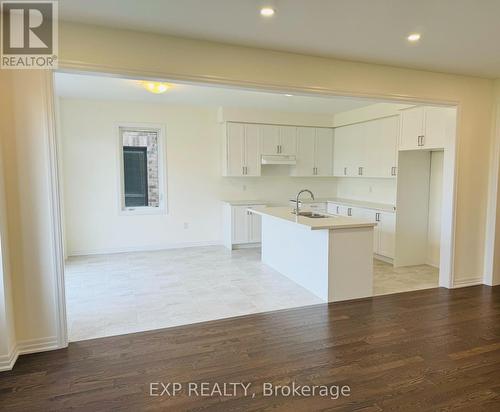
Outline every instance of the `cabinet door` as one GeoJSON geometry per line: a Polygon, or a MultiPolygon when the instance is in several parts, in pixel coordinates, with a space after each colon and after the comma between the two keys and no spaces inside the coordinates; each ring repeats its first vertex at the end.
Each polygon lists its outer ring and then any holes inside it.
{"type": "Polygon", "coordinates": [[[366,142],[365,151],[366,157],[364,175],[371,177],[383,177],[381,178],[393,177],[396,175],[397,155],[397,146],[399,130],[399,116],[385,118],[375,120],[366,123],[366,142]]]}
{"type": "Polygon", "coordinates": [[[260,243],[261,241],[261,217],[262,216],[251,213],[249,213],[248,218],[249,236],[248,241],[252,243],[260,243]]]}
{"type": "Polygon", "coordinates": [[[326,128],[317,128],[316,131],[315,154],[315,175],[322,176],[333,176],[333,130],[326,128]]]}
{"type": "Polygon", "coordinates": [[[327,204],[327,213],[337,215],[341,214],[340,213],[340,205],[335,203],[329,202],[327,204]]]}
{"type": "Polygon", "coordinates": [[[365,169],[359,168],[366,168],[365,162],[366,152],[365,142],[366,140],[366,127],[365,123],[360,123],[342,127],[335,129],[334,150],[334,176],[359,176],[361,172],[363,174],[365,169]]]}
{"type": "Polygon", "coordinates": [[[345,216],[351,216],[352,214],[352,207],[344,205],[340,205],[339,209],[340,211],[340,215],[345,216]]]}
{"type": "Polygon", "coordinates": [[[399,145],[399,150],[413,150],[420,149],[419,142],[419,136],[424,135],[424,107],[417,107],[401,111],[401,129],[399,145]]]}
{"type": "Polygon", "coordinates": [[[246,124],[245,127],[245,171],[245,175],[250,176],[261,176],[261,159],[260,136],[260,126],[255,124],[246,124]]]}
{"type": "Polygon", "coordinates": [[[227,153],[227,175],[232,176],[244,176],[244,148],[245,144],[244,129],[244,125],[237,123],[227,123],[226,135],[227,153]]]}
{"type": "Polygon", "coordinates": [[[297,127],[297,163],[295,169],[294,175],[299,176],[313,176],[315,168],[315,129],[308,127],[297,127]]]}
{"type": "Polygon", "coordinates": [[[260,125],[261,137],[262,154],[267,155],[274,155],[279,153],[280,137],[280,126],[270,125],[260,125]]]}
{"type": "Polygon", "coordinates": [[[280,154],[287,155],[295,155],[297,151],[297,128],[293,126],[281,126],[280,129],[281,136],[280,143],[280,154]]]}
{"type": "Polygon", "coordinates": [[[334,134],[333,164],[334,176],[339,176],[337,177],[352,175],[353,171],[349,170],[352,164],[352,160],[354,157],[354,151],[355,149],[352,143],[353,130],[352,126],[344,126],[335,129],[334,134]]]}
{"type": "Polygon", "coordinates": [[[395,254],[395,225],[396,221],[394,213],[386,212],[379,212],[379,242],[378,253],[383,256],[391,258],[394,258],[395,254]]]}
{"type": "Polygon", "coordinates": [[[247,206],[232,206],[232,243],[235,244],[247,243],[249,236],[249,226],[248,224],[249,216],[247,212],[247,206]]]}
{"type": "Polygon", "coordinates": [[[451,113],[449,108],[435,107],[425,107],[424,122],[424,149],[441,149],[445,147],[446,138],[449,133],[450,125],[451,113]]]}

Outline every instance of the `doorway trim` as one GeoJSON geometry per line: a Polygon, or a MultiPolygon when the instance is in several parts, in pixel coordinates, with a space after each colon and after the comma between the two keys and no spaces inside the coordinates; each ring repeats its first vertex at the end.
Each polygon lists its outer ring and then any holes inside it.
{"type": "MultiPolygon", "coordinates": [[[[446,239],[445,244],[441,243],[441,253],[439,287],[451,288],[468,286],[482,282],[475,279],[470,282],[457,284],[454,277],[455,237],[457,193],[458,159],[459,154],[461,103],[458,101],[416,97],[410,95],[390,94],[358,93],[347,90],[330,89],[319,87],[301,87],[285,84],[262,83],[229,78],[210,76],[187,76],[176,73],[140,72],[120,67],[113,67],[70,61],[60,61],[58,72],[66,72],[80,74],[94,74],[104,76],[134,79],[146,79],[156,81],[167,81],[237,88],[241,89],[285,93],[292,93],[315,96],[348,97],[376,99],[384,101],[407,103],[429,104],[455,107],[457,112],[455,137],[449,150],[448,165],[452,164],[452,172],[446,181],[443,175],[443,186],[451,188],[443,199],[442,216],[448,215],[446,227],[442,226],[441,240],[446,239]]],[[[50,172],[51,182],[52,218],[54,230],[54,255],[56,271],[57,320],[58,328],[58,342],[61,348],[68,346],[68,339],[66,311],[63,238],[62,229],[62,203],[60,185],[59,157],[58,142],[56,131],[56,121],[54,83],[55,71],[47,71],[47,99],[52,102],[47,105],[49,119],[52,123],[49,128],[50,172]]]]}

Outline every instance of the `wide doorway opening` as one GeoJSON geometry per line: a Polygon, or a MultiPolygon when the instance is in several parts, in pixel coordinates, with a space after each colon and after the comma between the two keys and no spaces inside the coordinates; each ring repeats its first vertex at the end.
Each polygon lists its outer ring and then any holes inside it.
{"type": "Polygon", "coordinates": [[[307,188],[315,197],[300,196],[299,209],[325,219],[351,219],[374,224],[370,296],[439,287],[443,257],[448,260],[448,250],[442,250],[443,238],[449,243],[448,229],[450,189],[443,182],[453,176],[456,108],[437,105],[369,99],[270,92],[174,82],[153,82],[100,74],[55,73],[55,90],[65,258],[65,280],[69,341],[76,341],[323,303],[328,301],[311,287],[269,264],[262,255],[263,216],[255,211],[274,209],[297,211],[297,192],[307,188]]]}

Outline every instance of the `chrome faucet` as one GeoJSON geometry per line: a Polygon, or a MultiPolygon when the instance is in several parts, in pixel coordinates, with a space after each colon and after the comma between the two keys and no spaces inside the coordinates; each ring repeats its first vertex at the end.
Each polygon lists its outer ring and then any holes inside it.
{"type": "Polygon", "coordinates": [[[299,198],[302,193],[305,192],[309,193],[313,201],[315,199],[314,196],[314,195],[311,191],[307,189],[304,189],[299,191],[296,197],[296,206],[295,213],[297,217],[300,215],[300,211],[299,198]]]}

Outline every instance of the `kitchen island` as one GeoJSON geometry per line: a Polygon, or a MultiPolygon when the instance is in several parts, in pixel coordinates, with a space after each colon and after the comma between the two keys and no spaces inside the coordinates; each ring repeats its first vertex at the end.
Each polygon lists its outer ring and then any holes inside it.
{"type": "Polygon", "coordinates": [[[373,276],[373,229],[376,223],[351,217],[333,215],[313,216],[296,216],[290,207],[261,207],[247,210],[262,217],[262,261],[266,264],[327,302],[331,302],[372,296],[373,276]]]}

